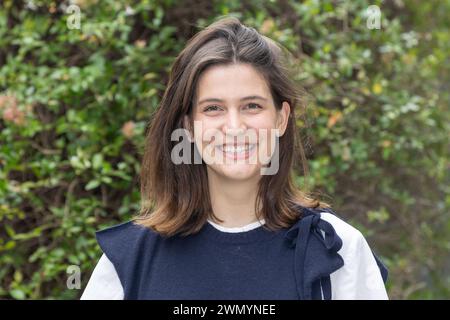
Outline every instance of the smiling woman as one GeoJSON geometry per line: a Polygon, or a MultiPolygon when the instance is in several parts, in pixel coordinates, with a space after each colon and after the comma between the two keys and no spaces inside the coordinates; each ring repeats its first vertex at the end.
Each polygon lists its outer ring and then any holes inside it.
{"type": "Polygon", "coordinates": [[[293,208],[297,204],[307,207],[327,207],[327,205],[309,196],[305,190],[297,190],[292,181],[291,170],[295,159],[301,159],[301,164],[306,168],[306,161],[301,143],[296,132],[295,110],[303,107],[302,90],[291,81],[283,52],[280,46],[254,29],[243,25],[236,18],[225,18],[204,29],[193,37],[174,62],[167,87],[159,108],[154,117],[148,134],[141,175],[141,190],[143,204],[138,223],[169,236],[179,233],[186,235],[199,231],[208,218],[228,226],[240,226],[266,217],[267,227],[273,230],[282,227],[290,227],[298,218],[298,212],[293,208]],[[193,158],[200,149],[202,161],[200,165],[174,164],[170,156],[175,143],[169,139],[173,131],[183,127],[191,132],[188,136],[193,136],[193,158]],[[258,150],[253,150],[252,156],[276,153],[271,160],[278,163],[276,174],[257,175],[264,163],[241,153],[249,151],[250,145],[246,146],[245,136],[258,142],[258,150]],[[236,163],[232,165],[218,164],[220,155],[230,159],[244,158],[248,163],[236,163]],[[275,145],[263,133],[280,130],[279,144],[275,145]],[[207,134],[211,129],[222,134],[214,135],[207,134]],[[154,143],[162,138],[167,140],[163,143],[154,143]]]}
{"type": "Polygon", "coordinates": [[[136,299],[387,299],[384,282],[387,270],[374,254],[359,231],[335,216],[329,206],[295,187],[292,181],[294,160],[299,159],[306,166],[304,153],[296,132],[295,111],[303,106],[301,91],[290,79],[283,49],[272,40],[259,34],[255,29],[245,26],[236,18],[224,18],[214,23],[193,37],[174,62],[165,94],[151,124],[147,137],[141,175],[142,208],[139,216],[132,221],[98,232],[97,239],[104,253],[91,278],[82,298],[136,299]],[[177,162],[171,156],[176,144],[172,139],[172,133],[181,129],[185,132],[190,161],[177,162]],[[268,166],[275,170],[261,170],[268,166]],[[199,164],[193,160],[200,156],[199,164]]]}

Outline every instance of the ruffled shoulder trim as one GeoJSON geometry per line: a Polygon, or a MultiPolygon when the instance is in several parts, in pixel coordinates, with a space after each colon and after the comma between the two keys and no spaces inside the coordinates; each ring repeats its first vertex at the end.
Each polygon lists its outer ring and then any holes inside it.
{"type": "Polygon", "coordinates": [[[132,221],[128,221],[96,232],[96,238],[103,252],[113,264],[118,274],[123,282],[126,278],[124,268],[124,264],[130,265],[138,262],[133,260],[137,257],[142,256],[144,248],[147,248],[156,242],[159,234],[147,228],[136,224],[132,221]]]}

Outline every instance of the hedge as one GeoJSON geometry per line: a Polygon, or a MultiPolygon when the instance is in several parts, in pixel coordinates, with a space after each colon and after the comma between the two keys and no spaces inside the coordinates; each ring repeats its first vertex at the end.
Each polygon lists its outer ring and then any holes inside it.
{"type": "MultiPolygon", "coordinates": [[[[226,15],[236,15],[242,22],[279,41],[293,53],[298,83],[309,92],[308,104],[309,126],[298,122],[306,138],[311,184],[339,214],[362,231],[376,252],[383,258],[390,270],[388,289],[391,299],[425,299],[450,298],[449,256],[450,206],[450,134],[450,42],[449,1],[330,1],[203,1],[143,0],[139,1],[85,0],[72,1],[81,11],[80,29],[69,28],[73,18],[68,1],[7,1],[0,7],[0,299],[78,299],[101,253],[94,236],[96,230],[127,220],[138,212],[140,199],[138,173],[147,123],[163,94],[171,64],[190,36],[219,17],[226,15]],[[81,290],[67,288],[68,268],[73,264],[81,269],[81,290]],[[367,10],[370,4],[380,7],[381,29],[369,28],[367,10]]],[[[296,180],[300,188],[306,181],[299,172],[296,180]]]]}

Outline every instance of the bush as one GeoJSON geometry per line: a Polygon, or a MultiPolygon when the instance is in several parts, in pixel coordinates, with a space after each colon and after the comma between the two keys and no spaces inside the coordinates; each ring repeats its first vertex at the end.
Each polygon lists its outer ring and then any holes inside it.
{"type": "MultiPolygon", "coordinates": [[[[67,12],[68,1],[10,1],[4,1],[0,15],[0,298],[78,299],[82,290],[69,290],[66,286],[68,265],[77,265],[81,268],[83,289],[101,253],[94,236],[94,231],[128,219],[139,210],[139,166],[146,126],[164,91],[171,62],[192,34],[221,15],[231,14],[280,42],[293,53],[298,82],[309,91],[310,128],[298,123],[308,137],[311,183],[339,213],[362,231],[390,268],[389,296],[397,299],[450,298],[449,258],[449,139],[450,113],[449,107],[450,43],[449,23],[444,14],[450,10],[449,1],[374,1],[381,8],[381,29],[369,29],[366,24],[369,1],[283,1],[279,2],[241,1],[98,1],[92,0],[76,1],[81,11],[81,29],[69,29],[67,23],[73,16],[67,12]]],[[[306,179],[299,175],[297,182],[301,188],[306,179]]]]}

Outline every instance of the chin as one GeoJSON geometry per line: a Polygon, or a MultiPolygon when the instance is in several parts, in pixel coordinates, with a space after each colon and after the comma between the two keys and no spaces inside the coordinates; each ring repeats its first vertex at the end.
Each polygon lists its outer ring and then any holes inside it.
{"type": "Polygon", "coordinates": [[[211,168],[214,173],[219,176],[226,179],[235,180],[247,180],[251,178],[255,178],[255,177],[260,175],[260,166],[254,165],[244,164],[240,165],[235,163],[234,165],[222,166],[215,166],[211,168]]]}

